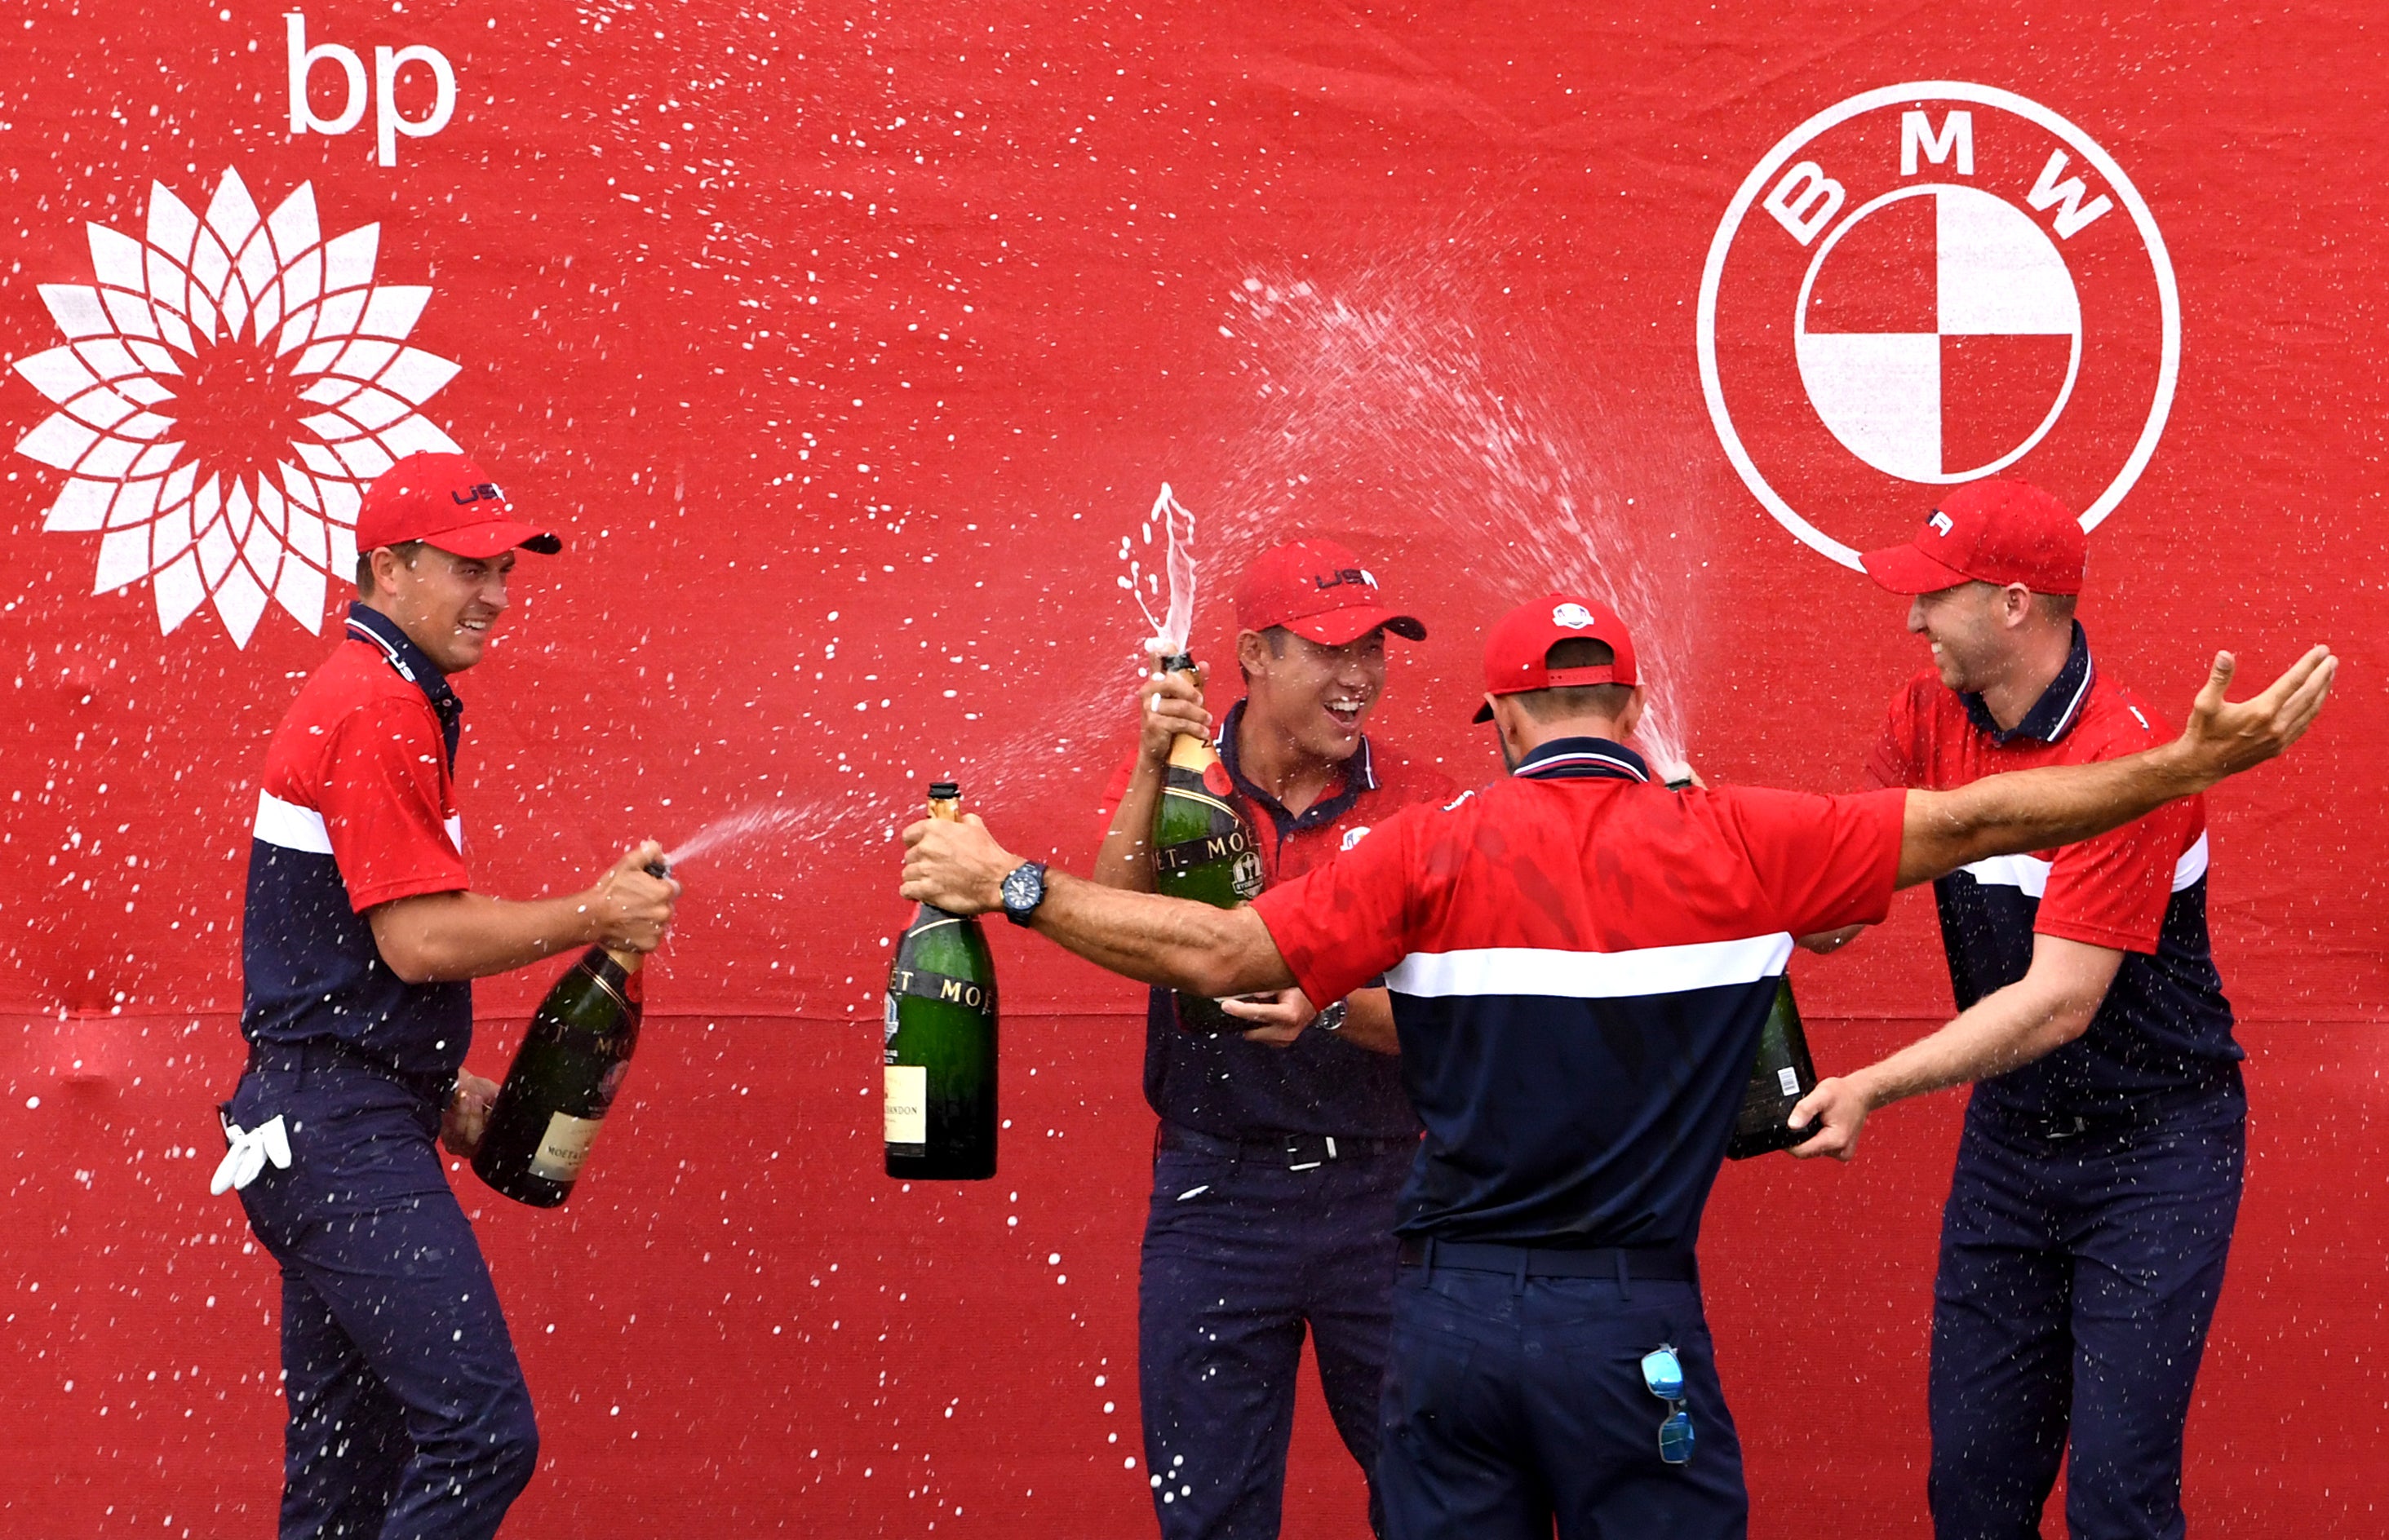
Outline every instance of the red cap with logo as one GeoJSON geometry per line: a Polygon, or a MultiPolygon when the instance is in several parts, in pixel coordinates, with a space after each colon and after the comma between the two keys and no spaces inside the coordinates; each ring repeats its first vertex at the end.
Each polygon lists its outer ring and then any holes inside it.
{"type": "Polygon", "coordinates": [[[355,547],[360,553],[416,541],[469,559],[487,559],[515,547],[552,555],[562,549],[557,536],[514,519],[511,503],[478,465],[462,453],[422,452],[406,456],[373,482],[363,497],[355,529],[355,547]]]}
{"type": "MultiPolygon", "coordinates": [[[[1639,682],[1635,651],[1627,627],[1613,612],[1583,596],[1554,592],[1515,607],[1498,620],[1488,636],[1485,654],[1486,693],[1498,695],[1550,689],[1615,683],[1631,687],[1639,682]],[[1551,668],[1546,660],[1554,644],[1578,638],[1605,643],[1616,655],[1613,664],[1551,668]]],[[[1490,702],[1480,705],[1472,719],[1477,723],[1492,719],[1490,702]]]]}
{"type": "Polygon", "coordinates": [[[2038,593],[2078,595],[2084,581],[2087,544],[2080,524],[2054,498],[2021,481],[1984,480],[1960,486],[1942,501],[1911,543],[1864,553],[1863,568],[1881,587],[1904,595],[1935,592],[1974,580],[1999,585],[2020,584],[2038,593]]]}
{"type": "Polygon", "coordinates": [[[1376,580],[1351,551],[1330,541],[1307,540],[1276,546],[1257,558],[1245,573],[1233,595],[1239,630],[1259,631],[1281,626],[1307,639],[1328,646],[1343,646],[1381,627],[1412,641],[1424,641],[1427,631],[1417,619],[1384,606],[1376,580]]]}

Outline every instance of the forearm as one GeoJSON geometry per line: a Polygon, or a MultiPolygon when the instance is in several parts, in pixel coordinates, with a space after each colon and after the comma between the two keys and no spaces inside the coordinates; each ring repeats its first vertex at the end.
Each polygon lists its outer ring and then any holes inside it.
{"type": "Polygon", "coordinates": [[[2042,1057],[2079,1035],[2089,1013],[2077,999],[2038,987],[2029,978],[1987,996],[1935,1032],[1847,1077],[1861,1091],[1871,1111],[1907,1098],[1999,1075],[2042,1057]]]}
{"type": "Polygon", "coordinates": [[[402,900],[372,910],[368,915],[382,959],[401,978],[411,984],[463,981],[507,972],[600,939],[599,923],[587,895],[578,894],[525,901],[508,901],[469,892],[454,892],[402,900]]]}
{"type": "Polygon", "coordinates": [[[1387,988],[1377,987],[1354,990],[1347,999],[1347,1017],[1337,1035],[1343,1039],[1378,1054],[1398,1055],[1400,1050],[1387,988]]]}
{"type": "Polygon", "coordinates": [[[1256,913],[1249,909],[1221,910],[1194,901],[1124,891],[1057,872],[1048,872],[1045,899],[1036,911],[1032,928],[1072,952],[1112,972],[1145,983],[1214,998],[1289,986],[1296,982],[1256,913]]]}
{"type": "Polygon", "coordinates": [[[1092,872],[1092,881],[1106,887],[1131,892],[1152,893],[1156,887],[1151,843],[1151,831],[1164,777],[1163,769],[1140,758],[1100,846],[1092,872]]]}
{"type": "Polygon", "coordinates": [[[2173,745],[2096,764],[2045,768],[1994,775],[1947,792],[1908,791],[1897,885],[1903,886],[1932,880],[1979,859],[2052,847],[2085,839],[2133,821],[2172,799],[2202,791],[2210,782],[2173,745]]]}

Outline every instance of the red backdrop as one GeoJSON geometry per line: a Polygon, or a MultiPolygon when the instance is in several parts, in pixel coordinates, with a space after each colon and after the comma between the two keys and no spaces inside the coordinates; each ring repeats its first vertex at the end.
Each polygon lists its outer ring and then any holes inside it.
{"type": "MultiPolygon", "coordinates": [[[[1514,595],[1565,578],[1615,593],[1663,675],[1663,720],[1711,779],[1847,787],[1891,688],[1919,661],[1899,609],[1818,548],[1888,536],[1930,505],[1932,474],[1967,473],[2054,423],[2013,465],[2085,508],[2106,499],[2084,615],[2105,667],[2178,711],[2219,644],[2268,674],[2318,638],[2344,654],[2341,695],[2298,756],[2213,797],[2215,935],[2252,1060],[2249,1197],[2190,1436],[2190,1508],[2205,1534],[2377,1534],[2385,1168],[2374,1134],[2383,1014],[2380,254],[2383,45],[2354,4],[2259,17],[2240,6],[1729,6],[1651,19],[1591,6],[1005,5],[939,11],[679,4],[308,6],[315,64],[294,134],[289,21],[275,7],[24,0],[5,24],[0,420],[0,664],[11,731],[0,913],[0,1128],[16,1221],[0,1260],[8,1398],[0,1525],[20,1534],[262,1534],[279,1490],[275,1278],[230,1198],[209,1199],[216,1101],[236,1077],[239,898],[265,736],[330,643],[346,499],[389,453],[446,436],[568,536],[562,557],[527,563],[505,637],[471,676],[461,777],[478,881],[503,896],[578,884],[633,836],[678,840],[740,808],[794,809],[787,826],[696,862],[629,1093],[573,1205],[543,1215],[496,1201],[461,1172],[540,1402],[546,1454],[510,1534],[1142,1534],[1150,1523],[1135,1414],[1133,1278],[1148,1142],[1135,990],[1006,933],[1003,1172],[993,1183],[907,1191],[878,1175],[876,988],[898,925],[888,835],[928,775],[952,771],[1014,845],[1084,866],[1142,629],[1117,579],[1161,481],[1195,511],[1210,580],[1197,645],[1223,655],[1223,584],[1260,541],[1311,530],[1353,543],[1434,633],[1399,653],[1379,734],[1473,780],[1495,768],[1463,719],[1482,620],[1514,595]],[[1802,242],[1765,200],[1802,159],[1842,188],[1850,239],[1802,242]],[[1703,388],[1703,274],[1717,243],[1715,399],[1703,388]],[[1933,85],[1798,137],[1835,104],[1910,81],[1933,85]],[[2023,257],[1963,264],[1966,210],[2023,257]],[[2169,378],[2171,405],[2137,478],[2123,474],[2169,378]],[[2046,280],[2041,311],[2000,307],[2022,269],[2046,280]],[[2165,271],[2178,289],[2178,365],[2166,366],[2165,271]]],[[[1932,1248],[1960,1101],[1945,1095],[1883,1116],[1850,1169],[1762,1160],[1724,1174],[1703,1246],[1712,1309],[1749,1457],[1756,1533],[1923,1534],[1923,1361],[1932,1248]]],[[[1846,1067],[1937,1020],[1949,1002],[1923,898],[1859,949],[1798,970],[1822,1060],[1846,1067]]],[[[1360,1534],[1358,1480],[1305,1391],[1288,1533],[1360,1534]]],[[[473,1068],[496,1075],[549,968],[483,986],[473,1068]]]]}

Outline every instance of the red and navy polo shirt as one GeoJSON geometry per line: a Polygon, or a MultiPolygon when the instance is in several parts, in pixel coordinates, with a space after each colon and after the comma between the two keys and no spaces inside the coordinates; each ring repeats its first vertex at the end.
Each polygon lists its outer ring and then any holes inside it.
{"type": "MultiPolygon", "coordinates": [[[[2102,1003],[2081,1037],[2032,1063],[1978,1084],[1975,1103],[2025,1117],[2114,1115],[2140,1096],[2200,1088],[2229,1078],[2242,1053],[2231,1036],[2233,1017],[2212,957],[2206,917],[2209,848],[2203,796],[2176,801],[2119,830],[2061,848],[1979,862],[1935,882],[1936,903],[1956,1001],[1961,1010],[2025,976],[2037,934],[2066,938],[2126,953],[2102,1003]]],[[[1872,785],[1947,789],[2002,771],[2105,760],[2159,745],[2175,731],[2153,708],[2097,671],[2078,622],[2066,662],[2046,691],[2012,730],[2000,730],[1979,696],[1952,691],[1928,668],[1893,697],[1881,740],[1866,764],[1872,785]]]]}
{"type": "Polygon", "coordinates": [[[1905,793],[1835,797],[1754,789],[1670,791],[1653,783],[1639,755],[1605,739],[1566,738],[1539,746],[1502,783],[1385,820],[1354,849],[1255,900],[1261,919],[1305,992],[1329,999],[1381,971],[1392,994],[1405,1082],[1426,1134],[1399,1204],[1397,1229],[1408,1237],[1556,1247],[1623,1245],[1692,1248],[1757,1052],[1758,1036],[1797,935],[1882,918],[1895,886],[1905,793]]]}
{"type": "Polygon", "coordinates": [[[338,1039],[403,1075],[453,1076],[463,1063],[472,1025],[469,982],[408,985],[390,971],[378,952],[365,911],[390,900],[469,887],[452,774],[463,706],[441,671],[388,617],[359,603],[351,606],[345,642],[307,681],[272,739],[259,796],[245,910],[243,1034],[253,1045],[338,1039]]]}
{"type": "MultiPolygon", "coordinates": [[[[1413,1139],[1419,1128],[1395,1060],[1318,1031],[1306,1032],[1284,1048],[1247,1042],[1235,1034],[1199,1037],[1178,1030],[1169,991],[1156,989],[1149,994],[1144,1084],[1148,1102],[1162,1118],[1221,1139],[1255,1139],[1290,1132],[1353,1139],[1413,1139]]],[[[1415,766],[1361,738],[1338,783],[1297,816],[1248,779],[1240,769],[1238,737],[1246,705],[1241,699],[1226,713],[1218,746],[1236,799],[1257,835],[1267,884],[1300,876],[1371,835],[1371,826],[1404,806],[1446,800],[1457,789],[1449,778],[1429,767],[1415,766]]],[[[1103,817],[1105,831],[1136,766],[1132,752],[1107,787],[1103,817]]],[[[1322,1006],[1342,998],[1348,991],[1310,997],[1322,1006]]]]}

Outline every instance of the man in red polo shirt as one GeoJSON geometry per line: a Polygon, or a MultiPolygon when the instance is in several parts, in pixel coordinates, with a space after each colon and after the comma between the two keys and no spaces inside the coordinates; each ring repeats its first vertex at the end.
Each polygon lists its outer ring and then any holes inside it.
{"type": "Polygon", "coordinates": [[[215,1186],[236,1188],[253,1230],[282,1268],[282,1356],[288,1414],[280,1532],[286,1540],[337,1535],[487,1540],[537,1467],[537,1437],[529,1394],[477,1241],[449,1186],[434,1139],[466,1156],[477,1147],[496,1087],[460,1073],[473,1028],[470,982],[593,943],[648,951],[660,942],[679,887],[643,870],[662,854],[652,841],[634,848],[587,890],[519,903],[471,892],[454,777],[463,706],[448,679],[479,662],[505,609],[517,549],[554,554],[557,538],[517,520],[502,491],[461,453],[416,453],[374,481],[357,515],[358,589],[342,643],[300,690],[269,747],[254,826],[242,942],[247,1070],[222,1114],[231,1145],[215,1186]]]}
{"type": "MultiPolygon", "coordinates": [[[[1140,1279],[1140,1387],[1146,1452],[1161,1530],[1173,1540],[1269,1536],[1277,1533],[1301,1343],[1310,1334],[1331,1417],[1374,1488],[1376,1415],[1394,1269],[1393,1203],[1417,1144],[1419,1124],[1402,1090],[1386,991],[1372,986],[1318,1003],[1293,988],[1223,1007],[1255,1025],[1244,1035],[1198,1036],[1179,1029],[1170,991],[1150,992],[1144,1090],[1160,1121],[1140,1279]]],[[[1246,690],[1218,730],[1218,751],[1271,884],[1292,880],[1365,839],[1373,826],[1409,803],[1447,800],[1454,787],[1436,770],[1412,765],[1362,732],[1386,686],[1387,634],[1424,641],[1424,626],[1387,605],[1374,578],[1350,550],[1312,539],[1274,547],[1252,563],[1236,588],[1237,656],[1246,690]]],[[[1140,745],[1108,788],[1109,815],[1093,880],[1146,893],[1156,885],[1149,838],[1171,742],[1179,733],[1213,736],[1198,683],[1174,672],[1148,680],[1139,691],[1140,745]]]]}
{"type": "MultiPolygon", "coordinates": [[[[1931,1338],[1929,1502],[1940,1540],[2035,1535],[2062,1457],[2068,1457],[2067,1523],[2084,1540],[2179,1536],[2183,1427],[2234,1228],[2244,1161],[2244,1100],[2232,1021],[2207,937],[2207,827],[2203,798],[2192,795],[2095,839],[1969,863],[1934,885],[1959,1016],[1936,1033],[1846,1077],[1822,1083],[1794,1113],[1795,1126],[1820,1115],[1825,1131],[1794,1152],[1850,1157],[1868,1113],[1910,1096],[1974,1082],[1945,1216],[1931,1338]]],[[[2157,710],[2096,667],[2076,611],[2087,550],[2080,525],[2052,497],[2017,481],[1983,481],[1953,490],[1910,544],[1867,553],[1863,566],[1880,586],[1910,598],[1908,628],[1929,642],[1933,662],[1897,692],[1865,773],[1872,785],[1944,790],[2005,770],[2111,760],[2157,745],[2170,730],[2157,710]]]]}

